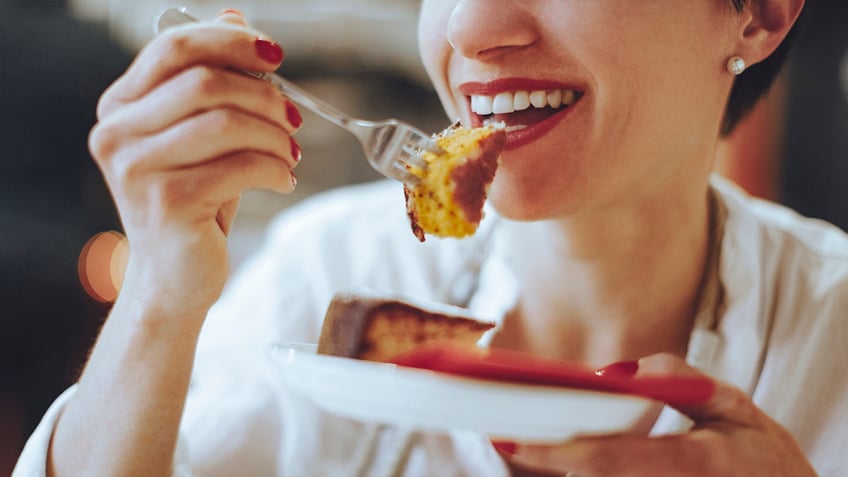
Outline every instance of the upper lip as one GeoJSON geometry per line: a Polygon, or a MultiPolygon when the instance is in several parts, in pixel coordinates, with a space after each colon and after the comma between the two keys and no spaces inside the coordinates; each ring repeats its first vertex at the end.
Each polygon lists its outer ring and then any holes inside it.
{"type": "Polygon", "coordinates": [[[507,78],[501,78],[490,81],[482,82],[472,81],[463,83],[458,86],[458,90],[464,95],[468,96],[477,95],[495,95],[501,92],[508,91],[536,91],[541,90],[568,89],[583,92],[585,87],[572,83],[553,80],[513,77],[507,78]]]}

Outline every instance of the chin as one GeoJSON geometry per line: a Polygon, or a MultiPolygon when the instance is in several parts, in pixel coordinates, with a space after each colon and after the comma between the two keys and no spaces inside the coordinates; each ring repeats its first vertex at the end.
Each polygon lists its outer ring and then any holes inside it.
{"type": "Polygon", "coordinates": [[[497,176],[488,194],[489,204],[496,210],[499,215],[510,220],[521,221],[535,221],[549,219],[557,215],[554,210],[562,206],[562,201],[567,199],[554,194],[541,192],[545,188],[526,186],[497,176]],[[556,204],[550,203],[551,197],[557,197],[556,204]]]}

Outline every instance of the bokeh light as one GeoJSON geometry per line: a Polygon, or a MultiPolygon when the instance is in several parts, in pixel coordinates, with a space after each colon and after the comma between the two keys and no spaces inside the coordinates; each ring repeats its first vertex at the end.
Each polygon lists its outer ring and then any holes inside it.
{"type": "Polygon", "coordinates": [[[80,282],[87,293],[94,299],[103,303],[112,302],[116,299],[122,283],[127,261],[129,248],[126,238],[120,233],[113,231],[106,231],[93,236],[84,246],[79,257],[78,268],[80,282]]]}

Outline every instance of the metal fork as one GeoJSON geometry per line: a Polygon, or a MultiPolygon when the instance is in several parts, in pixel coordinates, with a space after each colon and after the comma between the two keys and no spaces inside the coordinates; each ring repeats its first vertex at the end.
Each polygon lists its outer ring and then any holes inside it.
{"type": "MultiPolygon", "coordinates": [[[[243,71],[249,75],[268,82],[293,101],[347,130],[355,136],[360,143],[368,161],[375,170],[387,177],[412,185],[417,183],[418,177],[409,171],[410,167],[426,169],[426,163],[421,156],[424,150],[439,155],[444,153],[431,136],[408,124],[396,119],[370,121],[350,116],[313,96],[294,84],[274,73],[243,71]]],[[[160,15],[155,24],[155,30],[157,34],[169,27],[199,21],[186,12],[185,8],[169,8],[160,15]]]]}

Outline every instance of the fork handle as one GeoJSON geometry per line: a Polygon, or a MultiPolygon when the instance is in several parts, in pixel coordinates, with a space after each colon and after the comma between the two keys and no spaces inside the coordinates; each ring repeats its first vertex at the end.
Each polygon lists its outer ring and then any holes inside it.
{"type": "MultiPolygon", "coordinates": [[[[269,83],[293,101],[320,115],[326,119],[344,128],[350,128],[352,121],[347,115],[334,107],[315,97],[298,86],[275,73],[263,72],[257,72],[238,70],[248,75],[269,83]]],[[[159,16],[155,24],[154,32],[158,34],[168,28],[183,24],[197,22],[198,20],[187,13],[185,7],[174,7],[166,10],[159,16]]]]}
{"type": "Polygon", "coordinates": [[[349,116],[339,110],[331,105],[317,98],[292,82],[275,73],[261,72],[254,72],[244,71],[249,75],[267,82],[271,84],[291,100],[312,111],[320,115],[326,119],[344,128],[349,129],[352,122],[349,116]]]}

